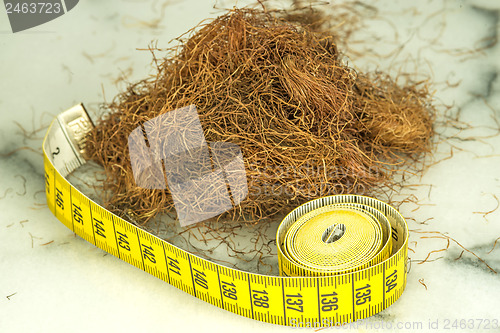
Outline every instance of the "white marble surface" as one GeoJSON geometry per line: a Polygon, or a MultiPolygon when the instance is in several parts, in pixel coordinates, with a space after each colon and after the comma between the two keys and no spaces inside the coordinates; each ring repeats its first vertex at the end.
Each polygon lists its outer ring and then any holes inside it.
{"type": "MultiPolygon", "coordinates": [[[[292,329],[258,322],[224,311],[195,298],[113,257],[74,235],[54,218],[46,206],[40,149],[45,127],[56,114],[83,100],[93,113],[104,99],[109,101],[125,84],[116,82],[122,75],[132,82],[150,74],[150,53],[136,48],[146,48],[153,39],[161,47],[203,19],[216,15],[213,2],[197,0],[167,2],[149,1],[85,0],[65,16],[23,33],[12,34],[4,10],[0,11],[0,153],[4,154],[21,147],[31,147],[0,158],[0,332],[89,332],[240,331],[287,331],[292,329]],[[144,20],[158,24],[147,26],[144,20]]],[[[352,64],[362,70],[377,68],[395,73],[401,70],[418,72],[421,77],[430,79],[437,102],[460,111],[460,119],[472,125],[463,130],[448,128],[446,135],[459,135],[463,140],[454,139],[440,142],[435,161],[450,157],[429,168],[423,177],[408,181],[422,186],[405,189],[400,198],[413,194],[421,205],[406,203],[399,208],[411,226],[410,255],[412,262],[406,290],[395,304],[352,330],[371,331],[370,325],[389,326],[422,324],[416,331],[444,331],[446,321],[451,325],[455,319],[500,320],[500,277],[487,267],[500,271],[500,244],[488,254],[496,238],[500,237],[500,210],[487,214],[497,206],[500,195],[500,140],[497,122],[500,118],[500,46],[496,43],[500,29],[500,1],[390,1],[367,1],[368,6],[358,6],[364,26],[353,36],[352,51],[365,49],[360,55],[348,54],[352,64]],[[448,250],[431,254],[428,262],[420,264],[430,251],[446,247],[447,239],[422,237],[439,235],[420,233],[416,231],[435,231],[444,233],[482,258],[485,264],[466,251],[459,259],[462,248],[452,240],[448,250]]],[[[232,7],[235,2],[219,2],[219,7],[232,7]]]]}

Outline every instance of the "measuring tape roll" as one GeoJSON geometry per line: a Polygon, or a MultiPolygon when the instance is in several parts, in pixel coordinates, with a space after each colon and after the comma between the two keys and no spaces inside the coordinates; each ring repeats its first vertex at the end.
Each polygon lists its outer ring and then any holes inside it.
{"type": "Polygon", "coordinates": [[[397,300],[405,288],[408,241],[408,229],[405,220],[394,208],[379,200],[358,195],[339,195],[315,199],[300,206],[288,214],[280,225],[277,232],[278,253],[281,276],[269,276],[242,271],[220,265],[187,252],[118,217],[92,201],[67,181],[66,176],[86,162],[83,156],[86,135],[93,125],[82,104],[59,114],[49,127],[43,145],[46,190],[48,207],[60,221],[79,236],[107,252],[147,272],[196,297],[221,308],[253,319],[275,324],[304,327],[324,327],[344,324],[368,317],[385,309],[397,300]]]}
{"type": "Polygon", "coordinates": [[[278,248],[281,275],[290,276],[321,276],[347,273],[376,265],[389,257],[392,250],[391,226],[389,221],[383,213],[367,204],[346,203],[355,200],[366,202],[371,198],[351,195],[343,196],[332,196],[319,199],[321,203],[325,203],[328,205],[308,211],[312,206],[314,201],[305,204],[297,208],[284,219],[277,232],[278,248]]]}

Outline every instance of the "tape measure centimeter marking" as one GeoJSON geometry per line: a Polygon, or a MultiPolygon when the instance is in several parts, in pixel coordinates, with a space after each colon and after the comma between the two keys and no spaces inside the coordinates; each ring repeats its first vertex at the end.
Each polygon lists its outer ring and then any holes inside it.
{"type": "Polygon", "coordinates": [[[383,310],[396,301],[403,291],[406,283],[407,234],[400,234],[405,238],[399,240],[397,251],[388,259],[376,265],[356,272],[326,277],[281,277],[256,274],[227,267],[196,256],[173,245],[116,216],[94,202],[69,183],[61,173],[68,174],[82,164],[67,153],[68,163],[59,161],[54,163],[54,159],[63,149],[75,151],[69,139],[64,143],[57,127],[65,125],[55,120],[49,129],[43,145],[47,203],[54,215],[67,227],[84,239],[111,254],[186,292],[211,304],[240,315],[265,322],[283,325],[316,325],[331,326],[347,323],[370,316],[383,310]]]}

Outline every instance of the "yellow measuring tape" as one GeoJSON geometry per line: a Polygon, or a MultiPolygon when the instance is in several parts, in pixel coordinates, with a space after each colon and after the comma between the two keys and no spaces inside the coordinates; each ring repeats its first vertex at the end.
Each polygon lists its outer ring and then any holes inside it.
{"type": "Polygon", "coordinates": [[[65,177],[86,162],[82,156],[85,145],[85,135],[93,126],[82,104],[60,114],[52,123],[46,135],[43,145],[47,203],[54,215],[66,226],[88,242],[198,298],[224,309],[254,319],[275,324],[306,327],[324,327],[344,324],[368,317],[385,309],[397,300],[406,286],[406,269],[408,242],[408,229],[405,220],[394,208],[383,202],[372,198],[354,195],[339,195],[315,199],[300,206],[288,214],[277,229],[278,254],[281,276],[268,276],[225,267],[187,252],[147,232],[111,213],[88,198],[67,181],[65,177]]]}

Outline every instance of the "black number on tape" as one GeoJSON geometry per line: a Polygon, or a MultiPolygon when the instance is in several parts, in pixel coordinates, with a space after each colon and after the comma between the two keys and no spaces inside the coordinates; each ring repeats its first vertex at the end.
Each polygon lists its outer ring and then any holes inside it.
{"type": "Polygon", "coordinates": [[[58,207],[62,210],[64,210],[64,206],[63,195],[62,191],[56,187],[56,203],[58,207]]]}
{"type": "Polygon", "coordinates": [[[153,252],[153,248],[150,246],[149,246],[142,244],[143,250],[143,257],[148,260],[152,263],[156,263],[156,261],[155,256],[153,252]]]}
{"type": "Polygon", "coordinates": [[[230,283],[228,282],[222,281],[222,285],[223,295],[228,298],[235,300],[237,300],[237,292],[234,283],[230,283]]]}
{"type": "Polygon", "coordinates": [[[178,260],[170,257],[168,257],[168,262],[169,270],[174,273],[179,275],[180,277],[181,275],[181,274],[178,260]]]}
{"type": "Polygon", "coordinates": [[[388,276],[386,278],[385,284],[387,288],[386,292],[388,293],[389,292],[397,286],[397,270],[393,270],[395,271],[388,276]]]}
{"type": "Polygon", "coordinates": [[[95,233],[100,236],[104,238],[106,238],[104,226],[104,223],[101,221],[95,218],[93,218],[94,221],[95,233]]]}
{"type": "Polygon", "coordinates": [[[193,276],[195,283],[201,287],[205,289],[209,289],[208,288],[207,280],[205,278],[206,276],[204,272],[198,270],[193,268],[194,273],[193,276]]]}
{"type": "Polygon", "coordinates": [[[398,240],[398,232],[396,228],[395,227],[391,227],[392,231],[392,238],[395,239],[393,240],[397,242],[398,240]]]}
{"type": "Polygon", "coordinates": [[[60,148],[58,147],[56,147],[56,151],[54,152],[52,152],[52,156],[54,157],[60,153],[60,148]]]}
{"type": "Polygon", "coordinates": [[[266,290],[260,291],[252,290],[253,292],[253,296],[252,294],[253,299],[253,303],[256,307],[269,308],[269,302],[268,304],[269,299],[267,295],[267,291],[266,290]]]}
{"type": "Polygon", "coordinates": [[[338,300],[337,293],[335,292],[330,293],[332,294],[322,294],[320,299],[321,305],[321,310],[325,312],[326,312],[339,309],[338,308],[338,300]]]}
{"type": "Polygon", "coordinates": [[[117,232],[118,238],[117,237],[118,244],[120,247],[128,251],[130,251],[130,245],[128,241],[128,237],[126,234],[119,232],[117,232]]]}
{"type": "Polygon", "coordinates": [[[302,295],[299,293],[295,295],[286,295],[286,299],[287,309],[293,310],[299,312],[303,312],[303,304],[302,295]]]}
{"type": "Polygon", "coordinates": [[[366,286],[356,289],[356,305],[362,305],[366,303],[367,301],[371,301],[371,295],[370,297],[371,291],[370,286],[368,283],[366,286]]]}
{"type": "Polygon", "coordinates": [[[78,223],[83,224],[83,217],[81,208],[75,204],[73,204],[73,220],[77,222],[78,223]]]}

